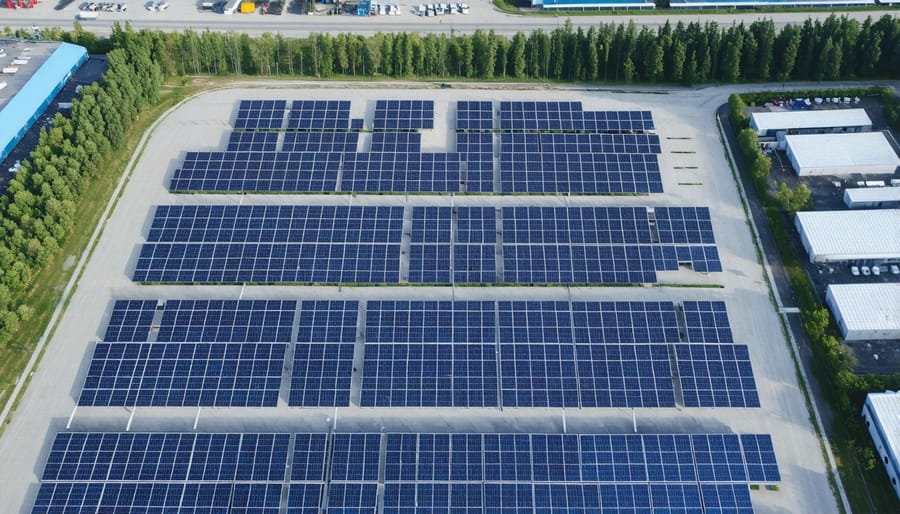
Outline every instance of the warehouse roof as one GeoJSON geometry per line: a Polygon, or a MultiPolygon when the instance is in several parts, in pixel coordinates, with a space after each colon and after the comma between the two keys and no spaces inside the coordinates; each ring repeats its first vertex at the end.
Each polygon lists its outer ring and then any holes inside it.
{"type": "Polygon", "coordinates": [[[841,127],[871,126],[872,122],[864,109],[832,109],[830,110],[793,111],[755,112],[751,114],[753,125],[761,133],[765,133],[771,130],[806,129],[841,127]]]}
{"type": "Polygon", "coordinates": [[[0,103],[0,117],[4,120],[0,126],[0,161],[2,161],[32,124],[36,117],[46,104],[58,91],[60,85],[80,63],[87,58],[86,48],[66,43],[52,43],[46,44],[31,42],[27,45],[14,41],[4,41],[2,47],[6,49],[7,58],[25,57],[28,63],[19,66],[19,71],[12,75],[3,75],[0,82],[8,82],[9,86],[3,90],[7,101],[0,103]],[[50,53],[44,60],[39,57],[50,53]],[[27,75],[27,81],[22,80],[27,75]]]}
{"type": "Polygon", "coordinates": [[[784,138],[800,167],[842,167],[883,165],[892,164],[896,166],[900,165],[900,161],[884,134],[880,132],[865,132],[859,133],[788,135],[784,138]]]}
{"type": "Polygon", "coordinates": [[[803,233],[810,246],[810,253],[816,255],[824,255],[849,259],[877,259],[900,258],[900,209],[876,209],[871,210],[821,211],[802,211],[797,213],[797,223],[802,226],[803,233]]]}
{"type": "Polygon", "coordinates": [[[896,202],[900,201],[900,187],[857,187],[855,188],[849,188],[845,189],[845,196],[851,203],[886,202],[896,202]]]}
{"type": "Polygon", "coordinates": [[[891,462],[896,463],[900,454],[900,394],[892,392],[884,392],[882,393],[869,393],[867,399],[876,422],[879,426],[884,437],[884,441],[892,455],[891,462]]]}
{"type": "Polygon", "coordinates": [[[828,292],[834,301],[833,306],[838,309],[847,331],[900,331],[900,283],[865,283],[861,284],[832,284],[828,286],[828,292]]]}

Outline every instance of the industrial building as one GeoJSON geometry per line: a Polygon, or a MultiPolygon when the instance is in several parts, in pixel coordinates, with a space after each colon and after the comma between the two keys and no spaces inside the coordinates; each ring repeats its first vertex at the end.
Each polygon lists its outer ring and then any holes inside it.
{"type": "Polygon", "coordinates": [[[750,127],[754,129],[760,137],[777,137],[779,133],[788,134],[806,134],[856,132],[866,132],[872,130],[872,122],[864,109],[831,109],[827,110],[795,111],[753,112],[750,117],[750,127]]]}
{"type": "Polygon", "coordinates": [[[841,211],[803,211],[796,213],[795,226],[812,263],[827,263],[840,262],[866,264],[877,264],[900,260],[900,209],[879,209],[875,210],[841,211]]]}
{"type": "Polygon", "coordinates": [[[895,493],[900,497],[900,462],[898,458],[900,454],[900,395],[894,392],[885,392],[881,393],[869,393],[863,408],[862,414],[877,451],[879,458],[884,465],[895,493]]]}
{"type": "Polygon", "coordinates": [[[832,284],[827,287],[826,301],[831,310],[846,341],[875,340],[900,340],[900,283],[862,283],[858,284],[832,284]]]}
{"type": "Polygon", "coordinates": [[[891,208],[900,207],[900,187],[858,187],[845,189],[843,197],[844,202],[847,207],[853,209],[878,208],[891,208]]]}
{"type": "Polygon", "coordinates": [[[880,132],[861,133],[794,135],[785,136],[787,156],[799,176],[846,176],[855,174],[866,175],[893,174],[900,164],[900,160],[884,134],[880,132]]]}
{"type": "Polygon", "coordinates": [[[5,55],[0,58],[0,67],[2,71],[0,78],[0,117],[3,121],[0,125],[0,163],[5,159],[74,73],[88,58],[87,50],[83,47],[67,43],[51,43],[11,40],[0,40],[0,49],[5,50],[5,55]]]}

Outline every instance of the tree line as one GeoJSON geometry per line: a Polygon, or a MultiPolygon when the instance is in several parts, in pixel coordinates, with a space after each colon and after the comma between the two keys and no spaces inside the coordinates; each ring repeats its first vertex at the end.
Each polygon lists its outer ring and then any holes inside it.
{"type": "MultiPolygon", "coordinates": [[[[549,32],[537,30],[508,37],[481,30],[468,34],[379,33],[368,37],[354,34],[312,34],[302,39],[267,33],[255,38],[245,34],[187,30],[176,33],[152,32],[153,55],[167,76],[210,74],[286,75],[323,78],[342,77],[450,78],[490,80],[523,79],[594,82],[693,84],[707,82],[826,80],[900,77],[900,18],[885,15],[879,19],[858,20],[833,15],[823,21],[811,20],[777,29],[771,19],[725,26],[712,22],[668,22],[657,29],[627,24],[602,23],[587,29],[573,27],[570,21],[549,32]]],[[[83,44],[108,44],[82,32],[83,44]]]]}
{"type": "Polygon", "coordinates": [[[49,129],[42,129],[36,148],[24,162],[0,199],[0,344],[9,342],[21,322],[29,317],[32,311],[22,298],[35,277],[58,250],[76,222],[76,209],[87,183],[94,177],[101,162],[108,158],[111,151],[124,143],[128,128],[144,108],[157,102],[159,91],[163,78],[161,69],[153,59],[152,40],[148,34],[134,35],[113,43],[115,48],[107,53],[109,66],[99,82],[83,87],[77,99],[73,100],[70,117],[56,114],[49,129]]]}

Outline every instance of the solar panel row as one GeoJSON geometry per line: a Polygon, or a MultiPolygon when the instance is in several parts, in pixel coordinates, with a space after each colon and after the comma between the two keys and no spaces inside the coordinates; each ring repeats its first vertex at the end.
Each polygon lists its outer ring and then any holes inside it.
{"type": "Polygon", "coordinates": [[[58,433],[42,475],[42,483],[32,512],[230,512],[279,513],[283,488],[288,485],[287,512],[313,514],[323,507],[330,512],[375,512],[380,501],[387,512],[583,512],[656,512],[671,508],[697,512],[751,512],[748,483],[776,483],[780,478],[770,436],[753,434],[638,435],[514,434],[439,434],[415,433],[295,434],[291,459],[287,459],[292,435],[286,434],[78,433],[58,433]]]}
{"type": "Polygon", "coordinates": [[[434,129],[434,102],[430,100],[378,100],[375,107],[374,120],[374,130],[400,130],[404,131],[422,129],[434,129]]]}
{"type": "Polygon", "coordinates": [[[310,433],[296,434],[290,464],[287,457],[292,435],[282,433],[208,433],[62,432],[56,436],[42,474],[42,483],[82,481],[111,482],[283,482],[322,482],[327,475],[329,482],[410,482],[414,481],[495,482],[581,482],[614,483],[650,482],[689,483],[774,483],[780,480],[770,435],[761,434],[559,434],[399,433],[310,433]]]}
{"type": "Polygon", "coordinates": [[[650,111],[583,111],[581,102],[504,101],[500,103],[500,131],[567,131],[590,132],[643,132],[655,129],[650,111]]]}
{"type": "MultiPolygon", "coordinates": [[[[282,206],[159,206],[133,275],[136,281],[165,282],[395,282],[399,281],[400,238],[404,207],[282,206]]],[[[656,282],[656,270],[676,270],[682,262],[701,272],[722,271],[715,245],[703,244],[713,236],[709,230],[684,230],[679,244],[660,244],[647,208],[518,208],[502,208],[504,283],[538,283],[656,282]]],[[[497,273],[496,212],[489,208],[412,207],[415,230],[410,249],[409,282],[449,283],[451,279],[468,282],[494,282],[497,273]],[[454,257],[454,240],[465,246],[454,257]]],[[[678,209],[708,216],[706,208],[668,208],[669,216],[678,209]]]]}
{"type": "MultiPolygon", "coordinates": [[[[670,302],[497,302],[371,301],[366,303],[363,405],[521,406],[525,405],[610,406],[674,405],[668,345],[625,346],[621,343],[676,343],[680,341],[675,305],[670,302]]],[[[297,301],[168,300],[163,306],[157,342],[101,343],[96,347],[79,403],[83,405],[189,405],[276,406],[286,343],[290,343],[297,301]]],[[[294,406],[348,405],[360,306],[356,301],[301,301],[289,401],[294,406]]],[[[748,354],[712,346],[704,352],[683,353],[678,361],[686,400],[692,406],[737,406],[757,404],[748,354]]],[[[685,326],[690,342],[731,342],[727,314],[723,302],[684,302],[685,326]],[[709,318],[688,315],[700,309],[717,314],[709,318]]],[[[134,334],[142,326],[146,336],[158,302],[121,300],[114,305],[107,334],[134,334]]]]}

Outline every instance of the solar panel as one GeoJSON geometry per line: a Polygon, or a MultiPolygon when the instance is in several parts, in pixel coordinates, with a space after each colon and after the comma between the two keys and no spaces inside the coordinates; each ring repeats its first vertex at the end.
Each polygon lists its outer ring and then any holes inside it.
{"type": "Polygon", "coordinates": [[[489,131],[493,130],[493,106],[491,101],[469,101],[463,100],[457,102],[456,130],[474,132],[489,131]]]}
{"type": "MultiPolygon", "coordinates": [[[[182,164],[173,174],[169,187],[172,192],[332,192],[338,188],[337,178],[341,170],[342,153],[319,151],[237,151],[215,152],[188,152],[182,164]]],[[[294,143],[292,139],[307,138],[306,148],[341,146],[336,143],[330,145],[323,141],[310,141],[311,135],[285,135],[285,148],[289,150],[304,143],[294,143]]]]}
{"type": "Polygon", "coordinates": [[[330,474],[330,481],[378,481],[380,454],[381,434],[341,433],[333,434],[330,474]]]}
{"type": "Polygon", "coordinates": [[[434,102],[430,100],[377,100],[374,115],[374,130],[394,130],[405,131],[421,129],[434,129],[434,102]]]}
{"type": "Polygon", "coordinates": [[[503,101],[500,105],[500,130],[518,132],[548,131],[622,133],[651,131],[655,129],[650,111],[583,111],[581,102],[503,101]]]}
{"type": "Polygon", "coordinates": [[[241,100],[238,110],[237,116],[234,124],[234,128],[240,130],[271,130],[280,129],[283,124],[284,115],[286,108],[286,101],[282,100],[241,100]]]}
{"type": "Polygon", "coordinates": [[[56,436],[41,479],[42,483],[76,481],[137,481],[144,482],[191,481],[279,481],[284,479],[288,444],[291,437],[287,434],[211,434],[173,433],[76,433],[62,432],[56,436]]]}
{"type": "Polygon", "coordinates": [[[369,513],[374,514],[377,509],[377,491],[378,485],[375,483],[332,483],[328,489],[328,505],[326,511],[328,513],[343,514],[362,514],[369,513]]]}
{"type": "Polygon", "coordinates": [[[103,340],[107,342],[121,342],[144,341],[148,339],[152,323],[157,307],[157,300],[117,300],[114,305],[103,340]]]}
{"type": "Polygon", "coordinates": [[[290,300],[168,300],[165,305],[157,339],[161,342],[276,342],[287,343],[291,341],[291,334],[297,302],[290,300]]]}
{"type": "Polygon", "coordinates": [[[284,136],[284,140],[282,148],[282,152],[338,153],[356,152],[358,143],[359,136],[359,132],[287,132],[284,136]]]}
{"type": "Polygon", "coordinates": [[[768,454],[770,436],[753,434],[478,434],[389,433],[384,438],[386,451],[381,462],[381,434],[295,434],[292,459],[286,459],[291,436],[286,434],[68,433],[59,434],[53,443],[33,512],[177,511],[196,512],[279,512],[286,470],[290,471],[286,510],[295,514],[315,514],[322,510],[344,513],[375,513],[381,500],[384,512],[401,513],[565,512],[707,512],[752,513],[744,456],[768,454]],[[323,482],[325,470],[330,469],[328,483],[323,482]]]}
{"type": "Polygon", "coordinates": [[[779,482],[781,479],[776,460],[771,436],[767,434],[741,434],[740,439],[745,461],[747,466],[748,478],[750,482],[757,483],[764,483],[779,482]]]}
{"type": "Polygon", "coordinates": [[[700,486],[703,510],[706,512],[713,512],[725,514],[752,514],[753,510],[749,492],[748,484],[701,484],[700,486]]]}
{"type": "Polygon", "coordinates": [[[399,257],[403,208],[366,206],[161,206],[157,208],[148,239],[142,249],[133,278],[140,282],[213,283],[280,282],[363,283],[397,282],[399,278],[399,257]]]}
{"type": "Polygon", "coordinates": [[[718,301],[684,301],[683,306],[687,338],[691,342],[716,343],[729,343],[734,342],[724,302],[718,301]]]}
{"type": "Polygon", "coordinates": [[[289,487],[287,510],[288,514],[319,514],[319,508],[322,500],[323,484],[316,484],[292,483],[289,487]]]}
{"type": "Polygon", "coordinates": [[[744,457],[741,447],[739,436],[735,434],[692,434],[691,439],[698,478],[701,483],[724,482],[747,482],[747,475],[744,457]]]}
{"type": "Polygon", "coordinates": [[[667,345],[651,344],[620,345],[616,344],[588,345],[578,344],[576,348],[576,365],[581,404],[582,407],[675,407],[674,387],[667,345]]]}
{"type": "MultiPolygon", "coordinates": [[[[459,155],[450,153],[426,153],[384,150],[383,152],[344,154],[341,165],[341,191],[368,192],[455,192],[460,191],[463,180],[459,155]]],[[[385,137],[399,136],[394,133],[388,133],[385,137]]]]}
{"type": "Polygon", "coordinates": [[[685,407],[759,407],[760,403],[752,371],[747,345],[719,344],[679,344],[674,347],[682,393],[685,407]]]}
{"type": "Polygon", "coordinates": [[[297,433],[295,437],[291,467],[290,481],[295,482],[323,482],[325,477],[327,435],[320,433],[297,433]]]}
{"type": "Polygon", "coordinates": [[[277,406],[286,344],[276,343],[97,343],[79,400],[81,406],[207,406],[250,407],[277,406]]]}
{"type": "Polygon", "coordinates": [[[230,133],[226,150],[232,152],[244,152],[253,151],[260,152],[264,151],[269,152],[275,152],[279,134],[276,132],[265,132],[251,131],[239,132],[235,131],[230,133]]]}
{"type": "Polygon", "coordinates": [[[345,130],[350,129],[357,130],[361,128],[358,124],[351,122],[350,115],[350,100],[297,100],[292,102],[290,110],[287,128],[294,130],[310,130],[314,131],[331,130],[345,130]]]}
{"type": "Polygon", "coordinates": [[[674,304],[670,302],[573,302],[571,306],[573,325],[573,336],[577,343],[641,343],[645,342],[662,343],[677,343],[680,339],[674,304]]]}
{"type": "Polygon", "coordinates": [[[357,323],[358,303],[354,301],[305,301],[300,303],[299,330],[295,347],[289,405],[307,407],[330,406],[349,406],[349,401],[357,323]]]}

